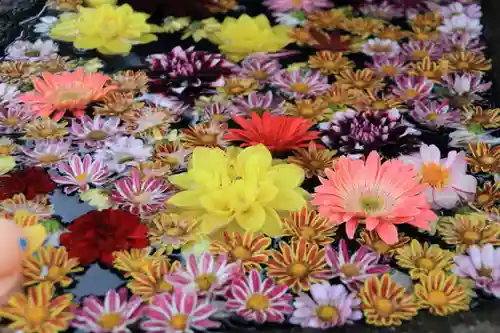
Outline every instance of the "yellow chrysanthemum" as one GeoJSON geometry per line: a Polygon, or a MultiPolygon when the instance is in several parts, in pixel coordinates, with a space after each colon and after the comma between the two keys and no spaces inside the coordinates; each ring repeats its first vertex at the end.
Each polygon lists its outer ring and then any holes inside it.
{"type": "Polygon", "coordinates": [[[61,16],[58,22],[52,28],[50,32],[50,36],[55,39],[69,42],[73,42],[74,46],[81,49],[97,49],[100,53],[108,55],[113,54],[127,54],[131,51],[132,45],[148,43],[157,39],[157,37],[151,33],[153,29],[151,25],[146,22],[148,14],[136,12],[127,4],[118,7],[105,4],[95,8],[89,8],[79,7],[79,14],[61,16]]]}
{"type": "Polygon", "coordinates": [[[254,232],[262,232],[270,236],[280,235],[282,231],[282,224],[278,212],[285,211],[292,212],[301,209],[306,203],[304,191],[300,187],[304,177],[304,171],[296,165],[283,163],[273,165],[271,153],[264,145],[257,145],[239,150],[230,148],[228,152],[215,148],[198,147],[194,149],[192,159],[187,172],[169,177],[174,185],[184,190],[174,195],[168,200],[169,204],[200,213],[202,234],[213,234],[225,228],[229,228],[235,231],[244,230],[254,232]]]}
{"type": "Polygon", "coordinates": [[[165,258],[163,258],[157,262],[152,262],[145,266],[143,272],[135,272],[131,273],[131,280],[126,284],[133,294],[147,300],[156,294],[161,293],[171,293],[173,290],[173,286],[164,279],[165,275],[174,271],[177,270],[180,265],[178,261],[171,263],[165,258]]]}
{"type": "Polygon", "coordinates": [[[429,245],[428,243],[420,244],[415,238],[410,244],[398,249],[396,257],[398,265],[409,270],[410,275],[414,279],[419,279],[424,277],[429,274],[430,271],[437,270],[443,270],[447,271],[451,269],[453,265],[453,261],[454,253],[441,249],[438,244],[429,245]]]}
{"type": "Polygon", "coordinates": [[[151,264],[159,263],[165,251],[161,250],[151,253],[151,248],[144,248],[142,249],[133,249],[127,250],[117,251],[113,253],[114,260],[113,261],[113,267],[123,272],[124,272],[124,277],[126,278],[130,277],[132,273],[141,273],[145,271],[145,267],[151,264]]]}
{"type": "Polygon", "coordinates": [[[184,248],[188,248],[192,246],[202,239],[204,235],[201,231],[200,220],[195,216],[182,215],[173,213],[160,212],[152,218],[149,224],[149,230],[148,235],[152,246],[164,248],[169,253],[176,249],[184,248]]]}

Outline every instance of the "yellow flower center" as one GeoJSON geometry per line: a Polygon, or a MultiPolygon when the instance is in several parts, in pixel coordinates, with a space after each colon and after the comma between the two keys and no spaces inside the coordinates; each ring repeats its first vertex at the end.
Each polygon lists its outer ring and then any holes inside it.
{"type": "Polygon", "coordinates": [[[481,204],[487,203],[490,199],[490,196],[487,194],[481,194],[477,197],[476,201],[481,204]]]}
{"type": "Polygon", "coordinates": [[[215,134],[204,134],[200,136],[200,140],[202,144],[207,145],[212,145],[217,144],[217,135],[215,134]]]}
{"type": "Polygon", "coordinates": [[[384,200],[381,196],[373,195],[364,195],[360,197],[359,202],[361,210],[365,212],[367,214],[371,214],[379,211],[383,209],[384,207],[384,200]]]}
{"type": "Polygon", "coordinates": [[[386,104],[384,101],[376,101],[372,103],[372,107],[377,110],[383,110],[387,108],[388,108],[387,102],[386,104]]]}
{"type": "Polygon", "coordinates": [[[66,91],[66,92],[61,93],[59,99],[61,102],[79,100],[81,97],[81,92],[70,91],[66,91]]]}
{"type": "Polygon", "coordinates": [[[448,302],[448,298],[444,292],[440,291],[431,291],[429,294],[428,298],[428,302],[433,305],[436,306],[442,306],[447,304],[448,302]]]}
{"type": "Polygon", "coordinates": [[[187,326],[188,318],[185,314],[176,314],[172,316],[169,323],[170,325],[174,330],[183,331],[185,330],[187,326]]]}
{"type": "Polygon", "coordinates": [[[488,267],[481,267],[478,271],[478,275],[482,277],[484,277],[491,278],[492,276],[493,269],[488,267]]]}
{"type": "Polygon", "coordinates": [[[248,309],[256,311],[264,311],[268,309],[270,304],[269,299],[267,296],[260,294],[254,294],[248,299],[246,304],[248,309]]]}
{"type": "Polygon", "coordinates": [[[484,156],[480,158],[479,161],[485,165],[489,165],[487,166],[493,165],[497,162],[497,161],[498,160],[491,156],[484,156]]]}
{"type": "Polygon", "coordinates": [[[92,131],[87,134],[87,138],[92,139],[90,140],[98,141],[103,140],[107,138],[107,133],[103,131],[97,130],[93,131],[92,131]]]}
{"type": "Polygon", "coordinates": [[[325,322],[329,322],[335,320],[339,315],[338,309],[332,306],[326,305],[325,306],[321,306],[317,308],[316,313],[317,317],[321,320],[325,322]]]}
{"type": "Polygon", "coordinates": [[[380,69],[382,73],[384,73],[391,76],[395,76],[398,72],[398,70],[395,66],[389,65],[385,65],[380,69]]]}
{"type": "Polygon", "coordinates": [[[469,63],[464,61],[461,61],[456,64],[456,68],[461,69],[468,69],[469,67],[469,63]]]}
{"type": "Polygon", "coordinates": [[[292,5],[297,6],[303,5],[302,4],[302,0],[292,0],[292,5]]]}
{"type": "Polygon", "coordinates": [[[435,266],[435,262],[428,258],[424,258],[419,258],[416,263],[418,267],[427,270],[432,270],[435,266]]]}
{"type": "Polygon", "coordinates": [[[307,240],[309,240],[313,238],[316,234],[316,230],[314,228],[308,227],[303,227],[302,229],[301,227],[300,233],[301,237],[307,240]]]}
{"type": "Polygon", "coordinates": [[[132,200],[134,202],[139,204],[144,203],[146,203],[150,201],[151,199],[151,194],[147,192],[145,192],[133,197],[132,200]]]}
{"type": "Polygon", "coordinates": [[[421,169],[421,174],[424,182],[431,186],[431,187],[439,189],[443,189],[449,182],[449,175],[450,173],[448,168],[444,168],[439,165],[435,163],[429,163],[423,165],[421,169]]]}
{"type": "Polygon", "coordinates": [[[233,251],[233,256],[238,259],[243,260],[244,260],[248,259],[252,257],[252,252],[245,247],[243,246],[236,246],[233,251]]]}
{"type": "Polygon", "coordinates": [[[100,326],[106,330],[110,330],[114,328],[120,324],[122,319],[122,317],[119,313],[111,312],[109,313],[104,313],[97,321],[100,326]]]}
{"type": "Polygon", "coordinates": [[[183,235],[184,233],[184,232],[181,228],[177,227],[169,227],[166,231],[167,236],[173,237],[177,237],[183,235]]]}
{"type": "Polygon", "coordinates": [[[354,264],[344,264],[341,268],[342,273],[346,276],[349,277],[357,276],[360,275],[360,270],[358,266],[354,264]]]}
{"type": "Polygon", "coordinates": [[[408,98],[412,98],[418,95],[418,91],[414,89],[410,89],[406,91],[406,95],[408,98]]]}
{"type": "Polygon", "coordinates": [[[432,121],[438,118],[439,116],[440,115],[433,113],[429,113],[431,114],[427,115],[426,119],[430,121],[432,121]]]}
{"type": "Polygon", "coordinates": [[[380,254],[385,253],[390,250],[390,246],[381,240],[378,240],[374,242],[372,246],[375,251],[380,254]]]}
{"type": "Polygon", "coordinates": [[[308,106],[306,107],[302,107],[299,111],[300,115],[304,118],[310,118],[314,116],[315,115],[315,111],[312,107],[308,106]]]}
{"type": "Polygon", "coordinates": [[[9,155],[11,152],[11,148],[8,146],[0,146],[0,155],[4,155],[2,156],[9,155]]]}
{"type": "Polygon", "coordinates": [[[88,174],[84,173],[83,173],[79,175],[74,178],[79,182],[85,182],[88,176],[88,174]]]}
{"type": "Polygon", "coordinates": [[[45,138],[50,136],[52,135],[54,131],[52,129],[48,128],[43,128],[39,130],[38,133],[40,137],[45,137],[45,138]]]}
{"type": "Polygon", "coordinates": [[[354,86],[359,89],[363,89],[367,87],[368,83],[364,81],[360,80],[356,80],[355,82],[354,80],[354,86]]]}
{"type": "Polygon", "coordinates": [[[422,59],[428,56],[430,56],[429,55],[428,51],[422,50],[416,50],[412,52],[411,55],[412,58],[422,59]]]}
{"type": "Polygon", "coordinates": [[[11,118],[6,118],[4,122],[7,126],[14,126],[18,124],[18,119],[14,117],[9,117],[11,118]]]}
{"type": "Polygon", "coordinates": [[[249,76],[255,79],[260,81],[265,80],[269,77],[268,73],[264,71],[255,71],[250,73],[249,72],[249,76]]]}
{"type": "Polygon", "coordinates": [[[303,94],[309,93],[310,89],[309,85],[305,83],[299,82],[295,83],[293,83],[290,88],[294,91],[300,93],[305,93],[303,94]]]}
{"type": "Polygon", "coordinates": [[[266,112],[270,111],[264,108],[259,107],[255,107],[250,109],[250,113],[256,112],[259,116],[263,116],[261,115],[265,112],[266,112]]]}
{"type": "Polygon", "coordinates": [[[48,319],[49,315],[49,311],[46,307],[38,306],[32,306],[34,307],[30,307],[25,310],[24,314],[26,321],[30,323],[34,326],[38,326],[45,322],[48,319]]]}
{"type": "Polygon", "coordinates": [[[39,162],[44,164],[53,163],[54,163],[60,160],[60,157],[56,155],[50,154],[46,154],[48,155],[40,156],[39,158],[39,162]]]}
{"type": "Polygon", "coordinates": [[[376,45],[372,45],[370,48],[373,52],[380,53],[387,53],[392,51],[392,47],[391,45],[379,44],[374,44],[376,45]]]}
{"type": "Polygon", "coordinates": [[[156,290],[157,291],[161,293],[162,292],[170,293],[173,291],[173,287],[171,284],[164,280],[163,280],[157,285],[156,290]]]}
{"type": "Polygon", "coordinates": [[[237,94],[241,94],[242,93],[245,91],[245,88],[241,86],[232,86],[234,87],[229,87],[229,93],[237,95],[237,94]]]}
{"type": "Polygon", "coordinates": [[[386,299],[379,299],[375,301],[375,305],[374,306],[376,310],[380,315],[385,317],[390,315],[393,313],[394,309],[393,303],[390,300],[386,299]]]}
{"type": "Polygon", "coordinates": [[[208,291],[214,282],[217,280],[216,275],[212,274],[201,274],[201,275],[197,277],[195,281],[196,281],[197,286],[200,291],[208,291]]]}
{"type": "Polygon", "coordinates": [[[467,231],[463,233],[463,242],[466,244],[476,244],[481,238],[481,236],[478,232],[474,231],[467,231]]]}
{"type": "Polygon", "coordinates": [[[52,280],[55,280],[59,278],[63,275],[65,275],[64,272],[64,271],[61,267],[57,266],[51,266],[48,270],[47,277],[52,280]]]}
{"type": "Polygon", "coordinates": [[[289,268],[289,274],[293,276],[294,277],[300,278],[305,277],[308,273],[308,268],[305,264],[301,263],[293,263],[289,268]]]}

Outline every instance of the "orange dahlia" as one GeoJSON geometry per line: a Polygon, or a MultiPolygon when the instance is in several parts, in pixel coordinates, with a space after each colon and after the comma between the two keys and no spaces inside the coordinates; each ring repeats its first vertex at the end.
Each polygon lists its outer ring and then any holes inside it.
{"type": "Polygon", "coordinates": [[[308,120],[301,118],[278,115],[272,115],[265,111],[260,118],[257,113],[252,113],[252,118],[248,119],[238,116],[232,118],[243,129],[230,129],[228,134],[224,138],[230,141],[241,141],[243,147],[261,144],[265,145],[270,151],[279,152],[298,149],[303,147],[307,147],[310,141],[319,138],[319,131],[308,131],[313,124],[308,120]]]}
{"type": "Polygon", "coordinates": [[[66,111],[70,111],[74,116],[81,117],[84,113],[85,107],[91,102],[101,100],[109,91],[114,90],[118,86],[111,85],[104,87],[111,78],[100,73],[92,73],[88,74],[84,72],[83,68],[79,68],[75,71],[70,73],[62,73],[54,74],[46,72],[42,74],[42,78],[35,77],[32,80],[35,91],[24,93],[18,98],[23,102],[29,104],[38,116],[47,117],[53,115],[53,120],[59,120],[64,115],[66,111]]]}

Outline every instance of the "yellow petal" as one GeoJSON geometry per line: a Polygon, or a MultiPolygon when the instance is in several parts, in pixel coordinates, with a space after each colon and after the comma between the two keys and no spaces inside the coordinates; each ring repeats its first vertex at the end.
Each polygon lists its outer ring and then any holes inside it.
{"type": "Polygon", "coordinates": [[[15,158],[11,156],[0,156],[0,175],[3,175],[7,173],[15,167],[16,163],[15,158]]]}
{"type": "Polygon", "coordinates": [[[259,231],[263,226],[266,220],[266,212],[262,206],[257,204],[252,204],[246,211],[239,213],[235,214],[235,218],[238,224],[244,229],[248,231],[255,232],[259,231]]]}
{"type": "Polygon", "coordinates": [[[266,219],[261,231],[268,236],[273,237],[281,236],[283,233],[283,228],[281,220],[279,216],[275,210],[268,208],[265,209],[266,215],[266,219]]]}
{"type": "Polygon", "coordinates": [[[181,207],[185,207],[189,208],[192,207],[192,208],[201,206],[200,205],[200,193],[197,191],[186,190],[188,191],[183,191],[175,194],[167,200],[167,203],[173,205],[181,207]]]}
{"type": "Polygon", "coordinates": [[[291,211],[291,212],[299,210],[306,205],[306,201],[301,191],[297,190],[288,190],[284,191],[281,191],[276,195],[274,199],[267,204],[267,206],[279,210],[291,211]]]}
{"type": "Polygon", "coordinates": [[[26,254],[30,255],[39,249],[42,245],[45,240],[46,236],[46,229],[40,224],[32,226],[23,228],[23,232],[26,238],[27,244],[26,254]]]}

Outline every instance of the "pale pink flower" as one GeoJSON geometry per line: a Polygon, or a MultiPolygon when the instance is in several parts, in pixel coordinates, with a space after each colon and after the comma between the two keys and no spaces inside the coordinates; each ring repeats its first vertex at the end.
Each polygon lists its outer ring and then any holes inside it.
{"type": "Polygon", "coordinates": [[[460,118],[461,114],[459,110],[452,109],[447,101],[440,103],[437,101],[425,100],[427,101],[416,101],[410,113],[412,117],[420,123],[432,128],[437,128],[445,126],[451,126],[456,124],[460,122],[460,118]]]}
{"type": "Polygon", "coordinates": [[[434,209],[444,208],[447,209],[452,209],[461,201],[467,201],[472,200],[476,191],[477,181],[475,177],[466,174],[467,168],[467,164],[464,152],[449,151],[447,158],[442,159],[440,149],[434,145],[429,146],[424,144],[420,147],[420,152],[412,155],[401,156],[400,159],[406,163],[414,166],[416,170],[420,173],[421,181],[428,185],[425,192],[429,201],[434,209]]]}
{"type": "Polygon", "coordinates": [[[248,96],[235,98],[233,99],[231,109],[233,115],[238,115],[250,117],[254,111],[260,115],[265,112],[275,115],[283,115],[282,101],[278,101],[276,97],[274,97],[272,91],[269,91],[264,94],[259,93],[255,92],[250,93],[248,96]]]}
{"type": "Polygon", "coordinates": [[[364,15],[376,17],[385,20],[391,20],[394,18],[400,18],[404,16],[404,13],[402,9],[386,0],[385,0],[380,3],[370,3],[370,2],[363,4],[360,10],[364,15]]]}
{"type": "Polygon", "coordinates": [[[139,163],[147,161],[152,156],[152,146],[146,144],[140,139],[130,136],[125,136],[121,137],[116,137],[115,139],[106,141],[105,146],[96,150],[95,157],[103,160],[110,170],[120,173],[126,171],[129,167],[138,165],[139,163]]]}
{"type": "Polygon", "coordinates": [[[87,148],[98,148],[103,146],[107,140],[111,140],[120,134],[125,133],[125,129],[120,126],[121,119],[117,117],[107,118],[103,118],[99,115],[92,118],[88,116],[84,116],[79,119],[73,119],[70,130],[71,135],[76,139],[75,141],[83,143],[87,148]]]}
{"type": "Polygon", "coordinates": [[[457,16],[453,16],[450,18],[444,19],[443,24],[437,29],[441,32],[447,34],[461,33],[465,32],[469,33],[471,37],[476,38],[480,36],[482,32],[483,27],[481,24],[479,19],[471,18],[463,14],[457,16]]]}
{"type": "Polygon", "coordinates": [[[81,308],[76,311],[74,320],[72,321],[71,326],[84,332],[101,333],[129,333],[133,332],[128,327],[140,319],[142,312],[142,300],[136,296],[132,296],[128,301],[128,292],[126,288],[120,288],[118,292],[114,290],[109,290],[102,301],[97,296],[90,296],[83,299],[81,308]]]}
{"type": "Polygon", "coordinates": [[[35,118],[35,115],[30,109],[27,105],[15,103],[12,103],[7,105],[0,105],[0,133],[4,134],[19,133],[24,132],[24,126],[29,122],[35,118]]]}
{"type": "Polygon", "coordinates": [[[241,68],[238,74],[239,77],[243,76],[247,76],[253,78],[257,80],[266,82],[273,76],[281,70],[281,66],[278,60],[270,58],[269,56],[259,56],[251,55],[243,60],[241,64],[241,68]]]}
{"type": "Polygon", "coordinates": [[[0,83],[0,106],[15,102],[15,99],[19,94],[20,93],[17,86],[15,85],[11,85],[4,83],[0,83]]]}
{"type": "Polygon", "coordinates": [[[478,94],[484,93],[489,90],[492,86],[492,82],[482,82],[483,78],[483,73],[464,73],[462,74],[456,73],[442,77],[443,86],[444,85],[447,87],[450,93],[455,96],[462,96],[466,98],[470,101],[475,101],[484,99],[478,94]]]}
{"type": "Polygon", "coordinates": [[[293,308],[290,304],[292,297],[288,292],[288,287],[285,285],[276,285],[271,279],[262,277],[258,270],[252,269],[248,276],[242,276],[232,281],[231,286],[226,296],[227,300],[226,307],[229,311],[234,312],[248,321],[255,321],[259,323],[272,322],[282,323],[285,319],[285,315],[292,312],[293,308]]]}
{"type": "Polygon", "coordinates": [[[448,52],[467,51],[475,53],[480,53],[486,48],[484,44],[478,36],[473,36],[466,31],[461,32],[457,32],[452,34],[441,34],[441,41],[443,49],[448,52]]]}
{"type": "Polygon", "coordinates": [[[302,10],[306,12],[311,12],[322,9],[331,7],[332,3],[328,0],[299,0],[301,1],[293,0],[265,0],[264,3],[271,11],[281,12],[294,11],[302,10]]]}
{"type": "Polygon", "coordinates": [[[324,76],[318,71],[304,71],[299,69],[292,72],[290,72],[283,70],[274,75],[271,81],[271,85],[279,89],[283,92],[291,97],[300,99],[305,97],[318,95],[324,92],[330,88],[328,81],[328,77],[324,76]]]}
{"type": "Polygon", "coordinates": [[[475,4],[465,5],[459,2],[454,2],[446,6],[440,6],[438,11],[440,15],[446,19],[449,19],[455,16],[464,15],[470,18],[477,19],[481,19],[482,15],[481,5],[475,4]]]}
{"type": "Polygon", "coordinates": [[[404,101],[410,102],[427,98],[431,96],[431,92],[434,86],[433,82],[423,77],[408,76],[404,75],[401,75],[396,77],[395,81],[396,85],[393,89],[392,93],[404,101]]]}
{"type": "Polygon", "coordinates": [[[429,57],[433,60],[439,59],[443,53],[443,49],[438,42],[426,40],[413,40],[401,45],[402,54],[406,56],[411,60],[417,61],[429,57]]]}
{"type": "Polygon", "coordinates": [[[360,299],[356,297],[354,293],[349,293],[343,285],[331,285],[326,282],[311,285],[311,297],[306,294],[301,292],[294,302],[295,310],[290,320],[291,323],[305,327],[318,328],[323,329],[351,324],[355,321],[362,319],[362,313],[359,309],[361,303],[360,299]]]}
{"type": "Polygon", "coordinates": [[[382,76],[395,77],[405,72],[408,68],[406,61],[406,57],[402,56],[390,57],[383,55],[377,56],[372,57],[373,64],[369,62],[365,65],[375,71],[378,76],[382,76]]]}
{"type": "Polygon", "coordinates": [[[203,110],[201,118],[201,122],[209,122],[213,120],[216,121],[222,121],[224,122],[232,118],[233,114],[232,115],[230,104],[217,102],[215,103],[210,103],[203,106],[203,110]]]}
{"type": "Polygon", "coordinates": [[[219,323],[208,319],[217,312],[217,307],[211,304],[209,299],[205,298],[201,298],[195,292],[178,289],[173,292],[173,294],[164,293],[153,296],[151,303],[145,307],[144,313],[146,320],[141,323],[141,327],[144,331],[149,332],[176,333],[191,333],[195,330],[199,331],[203,331],[210,328],[216,328],[220,326],[219,323]]]}
{"type": "Polygon", "coordinates": [[[389,57],[394,57],[400,54],[401,49],[399,45],[396,41],[385,39],[374,38],[366,41],[361,48],[361,52],[367,55],[372,56],[379,56],[383,55],[389,57]]]}
{"type": "Polygon", "coordinates": [[[24,145],[21,149],[26,156],[27,163],[31,165],[47,167],[55,165],[66,160],[71,154],[71,141],[63,140],[42,140],[38,141],[35,141],[33,148],[29,148],[24,145]]]}
{"type": "Polygon", "coordinates": [[[90,185],[97,186],[103,186],[109,179],[109,170],[101,160],[93,160],[91,155],[87,154],[81,159],[80,155],[75,154],[70,157],[68,161],[59,164],[58,168],[59,174],[50,176],[53,181],[64,186],[64,193],[69,194],[79,190],[83,192],[87,191],[90,187],[90,185]]]}

